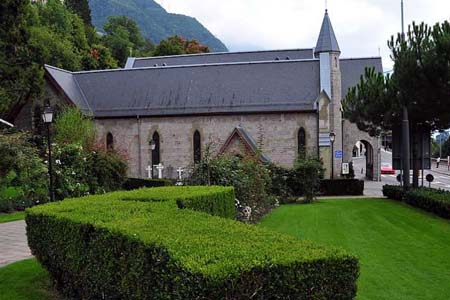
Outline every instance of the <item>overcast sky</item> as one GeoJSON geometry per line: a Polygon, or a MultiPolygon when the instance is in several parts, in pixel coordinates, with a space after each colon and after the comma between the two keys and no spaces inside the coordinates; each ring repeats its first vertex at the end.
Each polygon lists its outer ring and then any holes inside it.
{"type": "MultiPolygon", "coordinates": [[[[224,42],[231,51],[314,47],[319,33],[325,7],[325,0],[156,0],[170,12],[189,15],[196,18],[215,35],[224,42]]],[[[389,58],[389,51],[386,44],[391,35],[400,31],[400,0],[328,0],[328,7],[331,20],[340,45],[343,57],[382,56],[385,69],[390,69],[392,64],[389,58]]],[[[431,24],[450,19],[450,0],[405,0],[405,20],[407,25],[414,21],[424,21],[431,24]]]]}

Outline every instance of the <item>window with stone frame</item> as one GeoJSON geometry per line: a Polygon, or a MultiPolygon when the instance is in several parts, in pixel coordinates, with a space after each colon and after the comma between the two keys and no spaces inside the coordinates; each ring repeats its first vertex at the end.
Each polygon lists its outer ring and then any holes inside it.
{"type": "Polygon", "coordinates": [[[196,164],[200,163],[201,159],[201,136],[199,131],[197,130],[196,130],[193,136],[193,141],[194,159],[194,163],[196,164]]]}
{"type": "Polygon", "coordinates": [[[109,131],[106,137],[106,148],[109,152],[110,151],[114,150],[114,138],[112,133],[110,132],[109,131]]]}
{"type": "Polygon", "coordinates": [[[158,165],[160,162],[160,136],[158,132],[156,131],[155,131],[152,137],[153,142],[155,147],[153,151],[151,156],[152,158],[152,165],[158,165]]]}
{"type": "Polygon", "coordinates": [[[302,126],[298,131],[298,155],[300,158],[304,158],[306,155],[306,133],[304,128],[302,126]]]}

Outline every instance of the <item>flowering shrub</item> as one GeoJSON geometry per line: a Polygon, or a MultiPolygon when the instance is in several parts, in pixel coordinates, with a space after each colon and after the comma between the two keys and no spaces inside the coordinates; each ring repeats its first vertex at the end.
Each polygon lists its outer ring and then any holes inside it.
{"type": "Polygon", "coordinates": [[[5,212],[13,210],[22,210],[38,203],[42,203],[48,201],[48,183],[47,168],[43,161],[39,157],[38,152],[29,141],[30,137],[23,133],[5,133],[0,133],[0,212],[5,212]]]}
{"type": "Polygon", "coordinates": [[[236,196],[239,199],[237,208],[241,215],[245,217],[239,219],[247,219],[247,211],[251,211],[251,220],[255,221],[270,209],[271,209],[274,203],[274,199],[269,194],[267,189],[270,185],[270,179],[269,172],[266,166],[259,161],[256,157],[249,155],[242,157],[223,155],[213,158],[208,147],[202,156],[202,160],[194,166],[189,183],[193,185],[209,185],[232,186],[235,188],[236,196]],[[245,214],[242,210],[246,210],[245,214]]]}
{"type": "Polygon", "coordinates": [[[69,144],[60,146],[55,144],[54,149],[54,161],[55,195],[56,199],[60,199],[84,196],[91,194],[100,194],[120,189],[123,183],[126,179],[126,174],[127,166],[125,161],[117,154],[111,151],[97,150],[85,150],[81,145],[69,144]]]}

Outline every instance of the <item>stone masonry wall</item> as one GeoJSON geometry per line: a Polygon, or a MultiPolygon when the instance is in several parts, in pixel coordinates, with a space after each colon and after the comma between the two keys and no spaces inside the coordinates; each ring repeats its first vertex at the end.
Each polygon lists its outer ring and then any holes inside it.
{"type": "Polygon", "coordinates": [[[231,115],[227,116],[205,116],[144,118],[139,120],[135,118],[123,119],[99,119],[95,120],[98,130],[99,142],[105,144],[107,132],[112,132],[114,139],[114,148],[127,155],[129,162],[129,175],[133,177],[147,177],[146,167],[151,164],[151,151],[148,144],[155,130],[159,132],[161,147],[161,163],[165,166],[164,177],[175,178],[177,167],[188,168],[193,166],[193,137],[195,130],[200,130],[202,149],[209,143],[213,144],[214,149],[218,151],[230,136],[235,128],[240,125],[247,130],[264,153],[270,157],[274,163],[284,167],[292,167],[297,155],[298,143],[298,131],[301,126],[306,129],[306,135],[307,151],[309,155],[317,155],[317,115],[313,113],[292,113],[288,114],[231,115]]]}

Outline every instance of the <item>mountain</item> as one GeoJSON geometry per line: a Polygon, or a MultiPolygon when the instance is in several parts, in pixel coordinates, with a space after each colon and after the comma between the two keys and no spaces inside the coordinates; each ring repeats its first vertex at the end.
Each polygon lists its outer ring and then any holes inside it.
{"type": "Polygon", "coordinates": [[[91,11],[93,25],[100,31],[103,31],[102,27],[108,16],[126,16],[137,22],[141,29],[143,36],[150,39],[153,43],[158,43],[162,40],[174,35],[180,35],[187,39],[197,39],[200,43],[208,46],[212,52],[223,52],[228,51],[227,47],[207,29],[199,22],[194,18],[184,15],[168,13],[166,10],[153,0],[89,0],[89,4],[91,11]]]}

